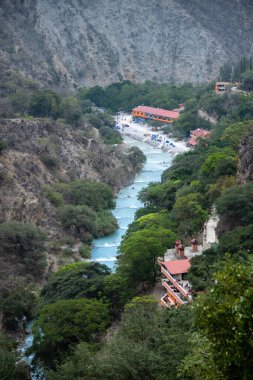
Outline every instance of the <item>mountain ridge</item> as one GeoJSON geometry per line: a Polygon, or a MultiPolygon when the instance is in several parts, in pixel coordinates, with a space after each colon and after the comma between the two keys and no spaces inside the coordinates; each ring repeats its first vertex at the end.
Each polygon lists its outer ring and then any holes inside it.
{"type": "Polygon", "coordinates": [[[196,83],[211,80],[218,76],[220,66],[227,61],[236,61],[242,56],[247,56],[253,53],[253,4],[248,0],[213,2],[195,0],[190,3],[185,0],[156,1],[133,0],[129,3],[118,0],[105,0],[101,1],[77,0],[55,2],[51,0],[4,0],[0,5],[1,33],[2,37],[0,55],[3,66],[20,71],[31,78],[48,85],[68,88],[82,86],[104,85],[125,80],[140,82],[147,80],[175,83],[191,82],[196,83]]]}

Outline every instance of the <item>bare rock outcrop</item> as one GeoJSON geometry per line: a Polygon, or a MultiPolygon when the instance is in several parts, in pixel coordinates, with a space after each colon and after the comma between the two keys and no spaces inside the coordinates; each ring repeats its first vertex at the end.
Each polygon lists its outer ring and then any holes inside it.
{"type": "Polygon", "coordinates": [[[253,132],[250,133],[250,134],[246,136],[241,140],[239,154],[239,158],[237,175],[237,179],[239,184],[244,184],[253,181],[253,132]]]}
{"type": "Polygon", "coordinates": [[[132,1],[114,0],[2,0],[0,4],[0,61],[2,70],[8,67],[20,71],[44,84],[63,87],[103,85],[124,80],[130,80],[140,82],[147,80],[176,83],[207,81],[216,78],[222,63],[237,60],[252,53],[253,25],[253,2],[249,0],[191,0],[130,0],[132,1]]]}
{"type": "Polygon", "coordinates": [[[17,119],[7,120],[0,120],[0,135],[7,144],[8,148],[0,156],[0,220],[15,220],[23,222],[30,222],[46,230],[52,236],[59,235],[62,228],[56,216],[56,210],[44,196],[43,187],[59,181],[66,181],[84,178],[104,182],[113,187],[115,191],[131,181],[137,169],[128,157],[127,148],[123,146],[107,146],[95,139],[86,137],[87,133],[83,130],[78,130],[47,120],[36,119],[32,120],[23,120],[17,119]]]}

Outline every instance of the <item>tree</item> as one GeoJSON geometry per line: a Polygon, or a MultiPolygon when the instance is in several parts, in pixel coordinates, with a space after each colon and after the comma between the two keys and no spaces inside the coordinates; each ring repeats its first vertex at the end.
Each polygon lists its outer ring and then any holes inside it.
{"type": "Polygon", "coordinates": [[[79,126],[82,118],[82,114],[80,105],[78,99],[74,96],[69,96],[67,97],[62,99],[61,104],[61,115],[63,115],[63,117],[70,125],[79,126]]]}
{"type": "Polygon", "coordinates": [[[96,350],[90,345],[86,343],[82,342],[77,345],[75,349],[71,351],[71,354],[67,356],[63,364],[58,365],[56,371],[50,370],[46,371],[46,378],[49,380],[68,380],[72,379],[79,380],[89,380],[93,379],[100,380],[104,380],[104,376],[101,372],[101,369],[98,363],[97,354],[96,350]]]}
{"type": "Polygon", "coordinates": [[[249,183],[243,185],[233,186],[224,191],[220,197],[216,201],[217,210],[222,220],[226,221],[228,225],[228,229],[233,227],[242,226],[252,223],[253,211],[253,183],[249,183]]]}
{"type": "Polygon", "coordinates": [[[41,117],[52,117],[55,119],[58,117],[59,113],[59,109],[60,99],[59,95],[52,91],[48,90],[44,90],[33,93],[33,94],[30,100],[29,108],[29,112],[32,116],[41,117]]]}
{"type": "Polygon", "coordinates": [[[160,227],[159,229],[151,228],[150,229],[146,228],[132,233],[123,240],[120,246],[120,251],[121,253],[118,258],[118,272],[127,278],[135,286],[141,283],[144,285],[144,283],[154,284],[156,280],[159,271],[158,269],[157,258],[163,256],[164,253],[167,247],[172,247],[176,238],[176,234],[170,230],[160,227]]]}
{"type": "Polygon", "coordinates": [[[202,229],[204,223],[208,218],[208,211],[204,210],[199,202],[198,195],[197,193],[191,193],[184,196],[178,197],[174,205],[173,210],[173,214],[178,224],[178,231],[186,236],[190,236],[191,237],[202,229]]]}
{"type": "Polygon", "coordinates": [[[43,274],[46,264],[44,253],[44,246],[45,234],[32,224],[26,223],[21,223],[15,221],[11,222],[4,222],[0,224],[0,256],[12,266],[15,261],[15,265],[18,269],[19,274],[29,274],[35,277],[39,277],[43,274]]]}
{"type": "Polygon", "coordinates": [[[242,84],[242,88],[248,91],[252,91],[253,89],[253,70],[248,70],[241,75],[242,84]]]}
{"type": "Polygon", "coordinates": [[[48,365],[52,366],[54,361],[58,359],[68,350],[70,346],[82,341],[91,342],[97,342],[101,334],[105,331],[109,324],[109,316],[108,305],[100,301],[81,298],[82,299],[60,300],[54,303],[44,306],[41,310],[33,328],[34,338],[33,349],[40,358],[48,365]]]}
{"type": "Polygon", "coordinates": [[[72,299],[87,298],[91,299],[100,298],[104,293],[104,285],[105,279],[109,277],[110,271],[106,265],[94,262],[79,263],[69,264],[63,267],[56,273],[52,274],[47,284],[43,288],[41,292],[41,302],[44,306],[45,303],[53,303],[61,299],[72,299]]]}
{"type": "MultiPolygon", "coordinates": [[[[114,195],[112,190],[110,186],[96,181],[82,179],[78,180],[72,181],[68,183],[58,183],[51,186],[52,191],[59,192],[63,197],[65,202],[76,206],[81,205],[88,206],[92,209],[96,211],[107,209],[113,209],[115,206],[114,195]]],[[[47,186],[47,192],[49,189],[47,186]]]]}
{"type": "Polygon", "coordinates": [[[141,168],[145,162],[146,160],[146,158],[143,152],[137,147],[134,146],[128,149],[128,158],[129,160],[134,166],[139,167],[141,168]]]}
{"type": "Polygon", "coordinates": [[[221,236],[219,243],[218,249],[218,253],[219,252],[223,254],[228,253],[234,255],[238,253],[245,253],[247,254],[253,252],[253,224],[243,227],[238,227],[229,232],[228,232],[221,236]]]}
{"type": "Polygon", "coordinates": [[[12,380],[18,379],[16,375],[17,375],[16,370],[15,364],[16,360],[15,355],[11,352],[10,352],[5,349],[0,348],[0,379],[3,380],[7,380],[14,379],[12,380]]]}
{"type": "Polygon", "coordinates": [[[189,340],[192,328],[192,323],[191,310],[187,307],[171,310],[164,310],[157,307],[157,302],[149,296],[136,298],[128,304],[120,325],[118,331],[105,344],[100,350],[96,352],[86,345],[80,344],[70,357],[68,357],[64,364],[59,367],[56,373],[50,373],[49,380],[87,379],[108,380],[127,380],[131,379],[136,380],[175,380],[176,378],[178,364],[189,352],[189,340]]]}
{"type": "Polygon", "coordinates": [[[221,150],[207,155],[207,156],[200,170],[200,172],[204,178],[209,182],[216,180],[221,176],[233,176],[236,174],[237,164],[236,156],[235,152],[231,149],[226,148],[221,150]]]}
{"type": "Polygon", "coordinates": [[[218,368],[215,362],[212,350],[213,349],[212,345],[205,336],[199,334],[199,333],[194,332],[190,338],[190,353],[184,357],[182,361],[179,366],[178,373],[178,378],[187,380],[191,379],[198,380],[224,380],[226,379],[218,368]]]}
{"type": "Polygon", "coordinates": [[[230,145],[233,149],[238,150],[239,148],[241,139],[245,136],[251,131],[253,130],[253,121],[251,120],[249,121],[239,122],[228,126],[225,130],[221,138],[224,141],[230,145]]]}
{"type": "Polygon", "coordinates": [[[131,299],[134,294],[134,290],[129,283],[128,279],[118,273],[113,273],[105,277],[104,282],[103,292],[110,302],[112,307],[113,314],[117,317],[123,309],[123,306],[131,299]]]}
{"type": "Polygon", "coordinates": [[[191,266],[187,274],[187,278],[190,282],[192,286],[192,290],[195,292],[203,291],[212,286],[214,281],[213,279],[213,275],[217,269],[218,265],[218,261],[221,259],[221,255],[217,253],[217,250],[213,249],[209,249],[204,251],[201,255],[193,257],[191,260],[191,266]]]}
{"type": "Polygon", "coordinates": [[[195,304],[196,312],[196,323],[213,346],[213,354],[216,365],[225,377],[232,380],[236,379],[250,379],[253,372],[253,365],[252,361],[253,351],[252,337],[253,323],[252,317],[253,301],[253,263],[251,256],[246,263],[235,263],[228,258],[222,265],[223,269],[215,275],[216,283],[208,294],[199,299],[195,304]]]}
{"type": "Polygon", "coordinates": [[[177,191],[181,185],[181,181],[174,181],[170,180],[162,183],[150,183],[147,187],[140,191],[138,198],[140,200],[146,205],[144,206],[153,205],[154,209],[158,210],[166,208],[169,210],[171,210],[175,201],[175,196],[177,191]]]}
{"type": "Polygon", "coordinates": [[[1,137],[0,140],[0,155],[2,151],[7,148],[7,144],[5,142],[1,137]]]}
{"type": "Polygon", "coordinates": [[[22,278],[10,276],[8,278],[5,273],[5,278],[0,284],[0,313],[2,313],[2,323],[5,329],[11,331],[16,331],[19,327],[19,322],[24,316],[29,320],[33,315],[35,299],[35,296],[33,292],[33,285],[31,284],[27,285],[27,282],[22,278]]]}
{"type": "Polygon", "coordinates": [[[115,130],[114,130],[107,126],[104,126],[99,129],[100,134],[102,137],[104,143],[107,144],[121,144],[123,140],[119,132],[115,130]]]}

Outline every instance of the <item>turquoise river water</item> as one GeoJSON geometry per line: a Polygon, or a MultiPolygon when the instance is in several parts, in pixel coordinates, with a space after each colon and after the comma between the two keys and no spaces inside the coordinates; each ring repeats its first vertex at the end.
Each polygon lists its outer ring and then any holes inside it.
{"type": "Polygon", "coordinates": [[[140,147],[147,159],[142,171],[136,176],[132,184],[124,188],[117,194],[116,201],[116,208],[112,211],[118,221],[119,229],[114,233],[110,235],[93,241],[92,260],[105,264],[112,269],[115,269],[117,251],[123,235],[124,235],[129,224],[133,222],[135,213],[143,205],[137,198],[139,191],[145,187],[151,182],[155,182],[160,181],[162,172],[171,165],[172,159],[172,155],[146,143],[135,140],[125,135],[124,141],[127,145],[140,147]]]}

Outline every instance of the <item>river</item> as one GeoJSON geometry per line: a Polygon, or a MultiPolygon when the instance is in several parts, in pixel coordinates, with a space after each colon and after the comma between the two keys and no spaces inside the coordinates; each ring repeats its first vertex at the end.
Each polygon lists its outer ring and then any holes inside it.
{"type": "Polygon", "coordinates": [[[163,151],[144,142],[136,140],[128,136],[124,136],[124,143],[130,146],[136,146],[142,150],[146,157],[146,162],[141,172],[135,178],[132,184],[124,188],[117,194],[116,201],[116,206],[113,212],[114,215],[118,221],[119,229],[111,235],[93,240],[92,256],[92,260],[105,264],[113,270],[115,269],[117,250],[129,224],[133,222],[135,213],[135,212],[144,205],[137,199],[138,192],[145,187],[151,182],[155,182],[159,181],[164,170],[170,166],[173,158],[171,154],[163,151]]]}
{"type": "MultiPolygon", "coordinates": [[[[146,162],[142,170],[135,178],[132,184],[119,191],[116,198],[116,206],[113,212],[114,215],[118,221],[119,229],[111,235],[93,240],[92,256],[92,260],[105,264],[114,271],[115,269],[117,251],[121,241],[122,237],[125,233],[129,224],[133,222],[135,213],[135,212],[144,205],[137,199],[139,191],[145,187],[151,182],[155,182],[159,181],[164,170],[170,166],[172,161],[172,155],[148,144],[134,139],[124,135],[124,141],[129,147],[136,146],[142,150],[146,157],[146,162]]],[[[31,369],[31,380],[44,380],[43,371],[38,367],[32,368],[31,363],[33,355],[30,355],[27,359],[31,369]]],[[[24,343],[21,348],[22,355],[27,349],[31,347],[33,338],[32,334],[29,334],[26,338],[24,343]]],[[[29,324],[28,329],[32,328],[29,324]]]]}

